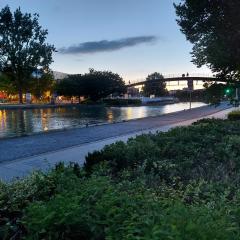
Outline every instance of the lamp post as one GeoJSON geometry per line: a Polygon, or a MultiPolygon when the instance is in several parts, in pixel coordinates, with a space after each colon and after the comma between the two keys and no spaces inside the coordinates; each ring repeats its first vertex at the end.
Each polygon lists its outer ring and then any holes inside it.
{"type": "MultiPolygon", "coordinates": [[[[194,81],[190,79],[187,81],[188,85],[188,89],[189,93],[190,97],[189,95],[190,99],[189,100],[190,104],[189,108],[192,109],[192,92],[194,89],[193,82],[194,81]]],[[[188,74],[187,74],[188,76],[190,75],[188,74]]]]}
{"type": "Polygon", "coordinates": [[[39,99],[41,97],[40,94],[41,96],[40,89],[40,82],[39,82],[42,75],[41,76],[41,71],[38,69],[36,69],[32,74],[33,78],[36,78],[37,80],[37,87],[39,88],[37,88],[39,92],[39,99]]]}
{"type": "Polygon", "coordinates": [[[190,104],[189,107],[191,111],[192,108],[192,90],[190,90],[190,104]]]}

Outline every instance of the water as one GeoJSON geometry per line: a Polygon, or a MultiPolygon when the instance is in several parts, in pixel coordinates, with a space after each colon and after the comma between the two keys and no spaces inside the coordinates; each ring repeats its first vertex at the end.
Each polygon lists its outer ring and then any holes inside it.
{"type": "MultiPolygon", "coordinates": [[[[129,107],[114,107],[92,106],[79,106],[68,108],[56,108],[34,109],[1,110],[0,111],[0,138],[21,136],[58,129],[79,127],[83,127],[87,124],[112,123],[110,122],[142,118],[152,116],[157,116],[168,113],[184,110],[189,108],[189,103],[178,103],[174,104],[170,104],[162,106],[151,106],[129,107]]],[[[205,105],[204,103],[196,102],[191,104],[193,108],[205,105]]]]}

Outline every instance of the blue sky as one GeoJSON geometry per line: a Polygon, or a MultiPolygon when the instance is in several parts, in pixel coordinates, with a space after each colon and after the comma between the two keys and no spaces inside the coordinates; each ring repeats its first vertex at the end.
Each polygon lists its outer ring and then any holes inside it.
{"type": "Polygon", "coordinates": [[[59,52],[54,54],[54,62],[51,66],[53,70],[69,73],[82,73],[87,72],[89,68],[93,68],[97,70],[109,70],[119,73],[126,81],[144,78],[150,73],[157,71],[164,74],[177,73],[206,73],[211,72],[206,68],[197,69],[191,62],[191,58],[190,51],[192,46],[186,41],[185,37],[180,31],[175,19],[176,18],[173,5],[174,0],[0,0],[0,7],[4,7],[7,3],[13,10],[20,6],[23,12],[40,13],[40,24],[49,30],[48,42],[55,45],[59,52]]]}

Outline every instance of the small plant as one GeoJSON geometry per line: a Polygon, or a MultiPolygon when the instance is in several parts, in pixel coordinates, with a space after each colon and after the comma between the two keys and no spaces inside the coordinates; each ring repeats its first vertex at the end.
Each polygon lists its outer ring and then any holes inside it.
{"type": "Polygon", "coordinates": [[[228,114],[228,119],[232,121],[240,120],[240,110],[236,110],[231,112],[228,114]]]}

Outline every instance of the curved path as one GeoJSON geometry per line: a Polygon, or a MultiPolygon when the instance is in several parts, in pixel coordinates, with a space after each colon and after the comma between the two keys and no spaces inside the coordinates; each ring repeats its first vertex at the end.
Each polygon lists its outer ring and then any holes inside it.
{"type": "Polygon", "coordinates": [[[109,124],[84,128],[78,128],[33,135],[29,136],[5,139],[0,139],[0,162],[13,160],[27,157],[51,151],[53,151],[78,145],[118,136],[127,134],[143,130],[160,127],[166,125],[172,124],[183,121],[208,115],[229,107],[226,103],[216,108],[208,106],[172,113],[155,117],[151,117],[112,124],[109,124]]]}
{"type": "Polygon", "coordinates": [[[151,131],[166,131],[172,127],[191,124],[192,122],[205,117],[223,117],[232,109],[228,104],[223,104],[218,107],[207,106],[168,114],[156,117],[151,117],[124,122],[91,127],[87,128],[73,129],[68,130],[35,135],[24,137],[0,140],[0,178],[7,180],[9,180],[17,176],[22,176],[36,169],[45,170],[60,161],[67,162],[75,161],[82,164],[87,153],[91,151],[100,149],[105,145],[120,140],[126,141],[129,137],[133,137],[139,134],[151,131]]]}

